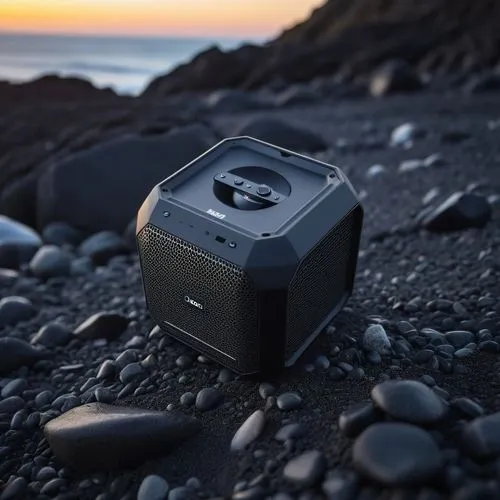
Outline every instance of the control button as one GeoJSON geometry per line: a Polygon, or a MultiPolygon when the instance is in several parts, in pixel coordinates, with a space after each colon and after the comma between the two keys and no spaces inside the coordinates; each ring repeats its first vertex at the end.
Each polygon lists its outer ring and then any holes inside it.
{"type": "Polygon", "coordinates": [[[252,188],[252,185],[250,184],[246,184],[246,188],[252,188]]]}
{"type": "Polygon", "coordinates": [[[237,178],[235,179],[234,180],[234,184],[237,185],[241,185],[243,184],[243,180],[237,178]]]}
{"type": "Polygon", "coordinates": [[[260,185],[257,189],[257,193],[262,196],[268,196],[271,194],[272,190],[268,186],[264,185],[260,185]]]}
{"type": "Polygon", "coordinates": [[[168,217],[170,216],[170,212],[166,211],[164,211],[163,214],[164,217],[168,217]]]}
{"type": "Polygon", "coordinates": [[[228,245],[230,246],[228,247],[234,248],[236,247],[236,243],[233,241],[231,241],[228,245]]]}
{"type": "Polygon", "coordinates": [[[220,177],[221,178],[225,178],[226,177],[225,174],[220,174],[219,178],[220,177]]]}

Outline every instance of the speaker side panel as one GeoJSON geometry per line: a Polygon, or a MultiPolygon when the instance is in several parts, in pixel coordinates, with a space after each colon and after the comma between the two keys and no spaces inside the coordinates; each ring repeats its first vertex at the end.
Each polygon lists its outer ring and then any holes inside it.
{"type": "Polygon", "coordinates": [[[258,294],[255,286],[243,269],[155,226],[147,224],[137,236],[145,293],[150,313],[156,324],[176,338],[224,365],[240,373],[253,373],[259,369],[258,308],[258,294]],[[186,296],[197,304],[188,302],[186,296]]]}
{"type": "Polygon", "coordinates": [[[351,294],[356,267],[363,212],[361,206],[357,205],[304,257],[290,283],[289,292],[285,357],[287,366],[293,364],[306,348],[341,309],[351,294]]]}

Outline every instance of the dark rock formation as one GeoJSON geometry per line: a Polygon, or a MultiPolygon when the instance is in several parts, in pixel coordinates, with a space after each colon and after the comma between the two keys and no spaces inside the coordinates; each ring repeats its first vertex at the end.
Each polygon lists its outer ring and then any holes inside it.
{"type": "Polygon", "coordinates": [[[247,46],[227,52],[214,48],[198,55],[190,62],[179,67],[169,74],[155,79],[145,91],[144,96],[164,95],[185,90],[210,90],[223,87],[255,88],[281,81],[292,82],[308,81],[322,74],[338,73],[350,77],[361,75],[366,76],[381,64],[393,59],[402,59],[423,72],[435,74],[466,70],[473,71],[495,66],[500,60],[499,40],[500,4],[489,0],[470,2],[466,0],[451,0],[388,2],[384,0],[359,0],[351,2],[340,0],[329,0],[305,21],[283,32],[278,38],[261,48],[247,46]]]}

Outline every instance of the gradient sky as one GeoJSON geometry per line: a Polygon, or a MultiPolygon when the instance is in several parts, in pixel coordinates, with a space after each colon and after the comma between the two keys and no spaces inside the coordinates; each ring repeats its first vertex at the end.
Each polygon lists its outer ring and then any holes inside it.
{"type": "Polygon", "coordinates": [[[283,28],[306,17],[313,8],[324,3],[324,0],[0,0],[0,31],[13,31],[45,33],[155,35],[176,35],[183,34],[204,36],[267,36],[276,34],[283,28]]]}

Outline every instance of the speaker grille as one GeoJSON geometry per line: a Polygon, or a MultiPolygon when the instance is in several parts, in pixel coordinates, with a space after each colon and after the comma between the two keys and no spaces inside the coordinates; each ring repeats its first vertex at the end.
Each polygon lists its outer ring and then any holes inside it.
{"type": "Polygon", "coordinates": [[[289,360],[311,335],[315,333],[325,319],[341,301],[348,288],[348,280],[351,273],[351,253],[356,245],[354,232],[356,211],[353,211],[331,230],[306,256],[299,265],[289,287],[289,296],[287,322],[287,339],[284,359],[289,360]]]}
{"type": "Polygon", "coordinates": [[[229,366],[242,371],[250,371],[256,369],[258,364],[258,320],[257,293],[255,287],[241,268],[190,243],[149,224],[142,229],[137,237],[143,275],[144,288],[151,316],[160,327],[168,330],[173,336],[229,366]],[[184,296],[188,296],[203,306],[202,310],[186,302],[184,296]]]}

